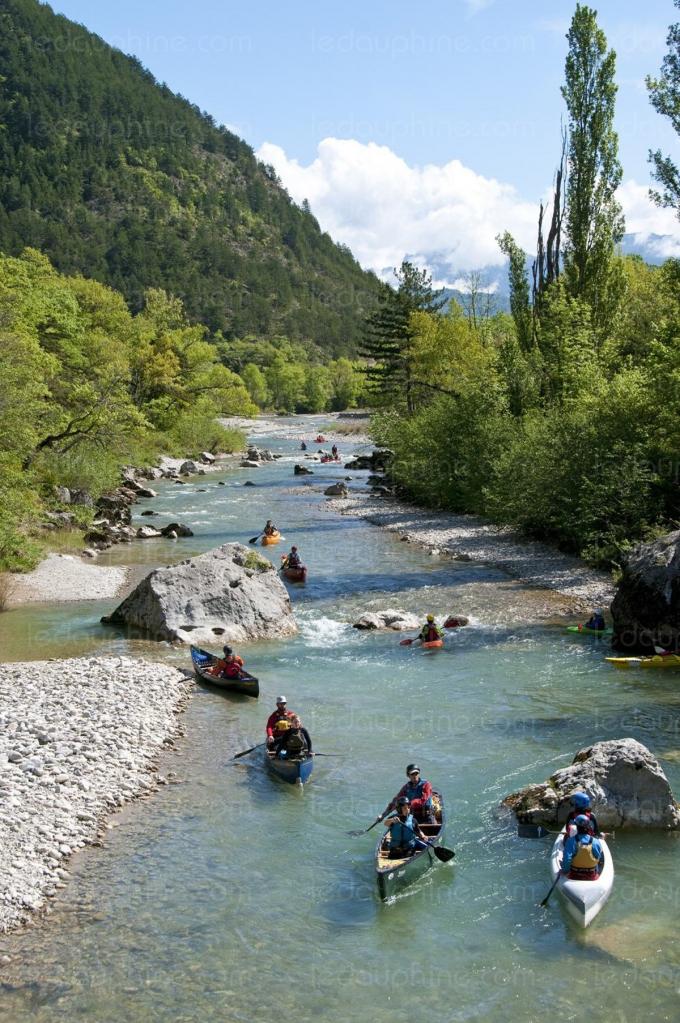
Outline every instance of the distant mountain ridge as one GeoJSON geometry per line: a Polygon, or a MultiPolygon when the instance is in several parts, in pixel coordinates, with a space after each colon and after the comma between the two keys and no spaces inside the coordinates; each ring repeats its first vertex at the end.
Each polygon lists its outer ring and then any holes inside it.
{"type": "Polygon", "coordinates": [[[346,247],[334,244],[307,208],[300,209],[290,198],[271,168],[262,167],[247,144],[156,80],[141,64],[36,0],[0,0],[0,251],[14,255],[29,245],[44,251],[60,271],[93,277],[122,291],[134,311],[141,307],[144,289],[159,286],[182,298],[191,318],[228,337],[285,335],[294,340],[309,340],[335,355],[355,351],[366,311],[372,307],[380,286],[376,277],[362,269],[346,247]]]}

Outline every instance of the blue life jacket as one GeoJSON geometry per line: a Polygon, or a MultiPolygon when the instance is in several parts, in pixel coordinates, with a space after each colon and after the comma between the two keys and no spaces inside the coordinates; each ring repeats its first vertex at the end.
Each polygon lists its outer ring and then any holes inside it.
{"type": "Polygon", "coordinates": [[[400,848],[411,850],[416,844],[415,828],[416,824],[413,817],[410,813],[404,822],[400,819],[390,825],[390,845],[391,849],[400,848]]]}
{"type": "MultiPolygon", "coordinates": [[[[423,791],[425,782],[422,778],[415,786],[409,779],[405,787],[405,794],[411,803],[415,799],[421,799],[423,796],[423,791]]],[[[431,796],[423,805],[429,809],[433,808],[431,796]]]]}

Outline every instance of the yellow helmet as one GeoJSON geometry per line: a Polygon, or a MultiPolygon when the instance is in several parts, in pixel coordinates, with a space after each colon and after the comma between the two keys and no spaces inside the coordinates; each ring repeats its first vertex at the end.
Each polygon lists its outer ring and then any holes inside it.
{"type": "Polygon", "coordinates": [[[429,622],[433,622],[435,619],[433,614],[428,614],[427,617],[427,621],[429,622]]]}

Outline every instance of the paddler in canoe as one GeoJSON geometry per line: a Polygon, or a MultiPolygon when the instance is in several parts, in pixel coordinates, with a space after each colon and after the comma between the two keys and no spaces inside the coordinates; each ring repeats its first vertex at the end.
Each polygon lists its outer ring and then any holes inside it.
{"type": "Polygon", "coordinates": [[[572,880],[597,880],[604,864],[604,855],[601,843],[592,833],[591,819],[583,814],[579,814],[575,817],[573,822],[576,827],[576,833],[565,840],[561,869],[562,875],[567,876],[572,880]]]}
{"type": "Polygon", "coordinates": [[[580,816],[585,817],[590,823],[590,830],[593,835],[599,835],[600,831],[597,820],[591,809],[591,800],[587,793],[580,791],[576,791],[570,798],[570,803],[573,809],[570,812],[565,823],[564,828],[567,837],[575,835],[577,830],[576,823],[576,818],[580,816]]]}
{"type": "Polygon", "coordinates": [[[385,813],[388,813],[396,807],[402,797],[407,797],[410,802],[411,813],[419,823],[428,824],[435,823],[434,810],[432,799],[432,788],[431,783],[420,776],[420,769],[417,764],[411,763],[406,768],[406,773],[408,780],[389,804],[385,813]]]}
{"type": "Polygon", "coordinates": [[[289,553],[285,557],[284,568],[299,569],[303,568],[297,546],[293,545],[289,553]]]}
{"type": "Polygon", "coordinates": [[[444,632],[437,624],[433,614],[428,614],[425,623],[421,629],[418,638],[422,644],[430,643],[444,640],[444,632]]]}
{"type": "Polygon", "coordinates": [[[606,629],[606,625],[603,609],[597,609],[591,616],[589,620],[585,623],[583,627],[594,631],[603,631],[606,629]]]}
{"type": "Polygon", "coordinates": [[[217,677],[228,678],[239,678],[244,665],[243,659],[234,653],[231,647],[224,645],[223,650],[224,657],[216,661],[208,670],[209,673],[217,677]]]}
{"type": "Polygon", "coordinates": [[[283,751],[300,753],[305,748],[310,754],[312,751],[312,743],[308,730],[304,728],[298,715],[287,709],[287,701],[285,696],[279,695],[276,700],[277,708],[269,717],[266,727],[266,744],[268,750],[279,754],[283,751]]]}
{"type": "Polygon", "coordinates": [[[419,849],[427,848],[425,837],[411,811],[410,799],[406,796],[399,796],[397,800],[396,814],[386,818],[383,822],[390,833],[389,859],[404,859],[410,857],[419,849]]]}

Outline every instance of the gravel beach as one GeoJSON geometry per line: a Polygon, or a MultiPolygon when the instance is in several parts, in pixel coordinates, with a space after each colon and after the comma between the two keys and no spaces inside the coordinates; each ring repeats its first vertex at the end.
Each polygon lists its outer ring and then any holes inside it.
{"type": "Polygon", "coordinates": [[[32,572],[14,576],[10,606],[16,607],[27,603],[108,599],[119,595],[128,589],[130,570],[126,567],[100,566],[75,555],[49,554],[32,572]]]}
{"type": "MultiPolygon", "coordinates": [[[[570,598],[568,612],[579,606],[582,611],[589,611],[598,606],[608,607],[614,595],[614,586],[608,574],[587,567],[579,558],[563,553],[548,545],[522,537],[509,527],[498,526],[480,517],[439,512],[402,503],[383,496],[351,492],[347,498],[330,500],[329,505],[343,514],[362,518],[387,530],[398,533],[409,541],[458,560],[480,562],[490,565],[531,586],[549,589],[570,598]]],[[[556,613],[553,605],[549,614],[556,613]]]]}
{"type": "Polygon", "coordinates": [[[31,913],[42,909],[68,879],[67,861],[73,852],[96,841],[105,815],[165,781],[155,773],[153,758],[181,732],[177,717],[189,697],[194,682],[178,670],[164,664],[126,658],[86,658],[0,665],[0,933],[28,921],[31,913]]]}

